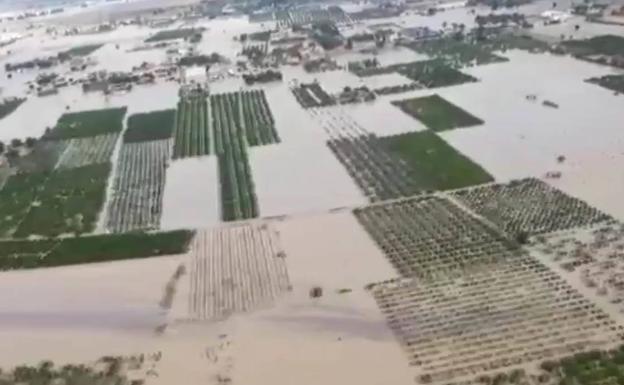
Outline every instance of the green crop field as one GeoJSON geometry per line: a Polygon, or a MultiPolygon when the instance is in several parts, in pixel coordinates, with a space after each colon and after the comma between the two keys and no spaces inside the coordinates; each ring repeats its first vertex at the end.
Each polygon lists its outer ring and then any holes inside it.
{"type": "Polygon", "coordinates": [[[280,139],[275,128],[274,118],[263,90],[253,90],[251,91],[244,91],[240,93],[240,99],[242,102],[243,123],[245,128],[247,142],[250,146],[271,144],[280,142],[280,139]]]}
{"type": "Polygon", "coordinates": [[[163,41],[168,40],[181,39],[185,39],[190,37],[197,33],[199,33],[203,30],[200,29],[188,28],[181,28],[181,29],[158,31],[155,35],[151,36],[145,40],[146,43],[163,41]]]}
{"type": "Polygon", "coordinates": [[[186,230],[168,232],[150,233],[133,232],[124,234],[72,237],[54,240],[20,241],[0,241],[0,270],[22,269],[44,267],[49,267],[78,264],[142,258],[178,254],[186,252],[194,233],[186,230]]]}
{"type": "Polygon", "coordinates": [[[151,112],[136,114],[129,116],[127,129],[124,133],[124,142],[128,143],[167,139],[172,137],[176,114],[174,109],[154,111],[151,112]]]}
{"type": "Polygon", "coordinates": [[[601,77],[593,78],[588,79],[587,82],[599,85],[607,89],[614,91],[618,93],[624,93],[624,75],[606,75],[601,77]]]}
{"type": "Polygon", "coordinates": [[[178,104],[177,115],[175,125],[175,139],[173,157],[175,159],[188,157],[209,155],[211,153],[210,144],[210,136],[208,103],[205,97],[201,96],[191,96],[182,98],[178,104]]]}
{"type": "Polygon", "coordinates": [[[12,99],[8,99],[3,101],[0,105],[0,119],[2,119],[7,116],[9,115],[17,109],[26,99],[24,98],[14,98],[12,99]]]}
{"type": "Polygon", "coordinates": [[[84,111],[63,114],[59,119],[56,126],[50,131],[45,133],[42,138],[52,140],[59,140],[94,136],[111,133],[120,132],[123,126],[123,121],[126,111],[126,106],[119,108],[114,108],[84,111]]]}
{"type": "Polygon", "coordinates": [[[602,35],[583,40],[568,40],[561,43],[569,53],[582,56],[589,55],[624,55],[624,37],[615,35],[602,35]]]}
{"type": "Polygon", "coordinates": [[[110,171],[110,163],[93,165],[53,172],[40,188],[28,212],[19,225],[14,235],[18,237],[24,237],[33,234],[49,236],[56,236],[66,233],[83,233],[93,231],[99,213],[104,202],[108,175],[110,171]]]}
{"type": "Polygon", "coordinates": [[[431,88],[462,84],[468,82],[476,82],[477,79],[450,66],[444,60],[438,59],[419,61],[380,67],[364,68],[358,68],[350,70],[355,74],[360,77],[372,76],[393,73],[398,73],[417,83],[422,87],[431,88]]]}
{"type": "Polygon", "coordinates": [[[241,128],[240,107],[238,101],[238,94],[234,93],[215,95],[211,98],[213,125],[215,136],[215,148],[218,158],[220,183],[221,189],[222,219],[226,221],[238,220],[256,217],[258,216],[258,209],[254,186],[250,168],[245,137],[245,133],[241,128]]]}
{"type": "Polygon", "coordinates": [[[426,130],[425,131],[381,138],[379,139],[386,147],[388,151],[401,158],[411,167],[410,175],[416,185],[425,190],[442,190],[453,189],[480,184],[493,181],[493,177],[480,166],[459,152],[433,132],[426,130]]]}
{"type": "Polygon", "coordinates": [[[29,210],[32,202],[35,198],[48,178],[50,173],[40,172],[39,173],[21,174],[11,176],[0,190],[0,237],[10,235],[19,225],[29,210]]]}
{"type": "Polygon", "coordinates": [[[58,54],[59,58],[67,58],[79,56],[86,56],[94,52],[104,45],[102,44],[88,44],[90,45],[85,45],[74,47],[68,50],[63,51],[58,54]]]}
{"type": "Polygon", "coordinates": [[[407,114],[420,121],[433,131],[442,131],[457,128],[468,127],[483,124],[482,120],[470,114],[436,94],[429,96],[409,99],[398,101],[393,101],[392,104],[398,107],[407,114]]]}
{"type": "Polygon", "coordinates": [[[409,48],[419,53],[425,54],[433,58],[444,60],[446,63],[454,67],[461,67],[467,65],[475,64],[479,65],[507,61],[506,58],[493,54],[490,48],[477,42],[468,42],[459,40],[449,37],[415,42],[405,45],[409,48]]]}
{"type": "Polygon", "coordinates": [[[415,62],[410,65],[401,65],[397,66],[397,72],[427,88],[431,88],[448,86],[477,81],[477,79],[469,75],[463,73],[445,64],[439,60],[429,60],[427,61],[415,62]]]}

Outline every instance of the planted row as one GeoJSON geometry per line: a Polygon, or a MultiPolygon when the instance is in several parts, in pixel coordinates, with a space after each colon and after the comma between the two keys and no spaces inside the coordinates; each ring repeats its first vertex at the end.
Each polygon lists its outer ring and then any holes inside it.
{"type": "Polygon", "coordinates": [[[250,146],[278,143],[280,140],[275,127],[274,119],[264,92],[260,90],[254,90],[252,91],[245,91],[240,93],[240,97],[242,104],[243,123],[245,127],[247,142],[250,146]]]}
{"type": "Polygon", "coordinates": [[[162,203],[166,172],[171,146],[170,140],[153,140],[148,142],[132,143],[124,143],[121,149],[116,176],[114,182],[110,204],[108,208],[107,227],[109,231],[117,233],[145,229],[158,229],[162,210],[162,203]]]}
{"type": "Polygon", "coordinates": [[[205,97],[201,96],[191,96],[182,98],[178,105],[175,128],[175,140],[173,157],[176,159],[185,157],[209,155],[211,153],[210,144],[209,114],[207,101],[205,97]]]}

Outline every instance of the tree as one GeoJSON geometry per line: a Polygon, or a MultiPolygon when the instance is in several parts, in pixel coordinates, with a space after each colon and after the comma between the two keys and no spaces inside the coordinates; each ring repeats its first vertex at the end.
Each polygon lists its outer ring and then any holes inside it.
{"type": "Polygon", "coordinates": [[[33,148],[36,143],[37,140],[35,138],[31,137],[27,137],[25,141],[25,143],[26,147],[31,148],[33,148]]]}
{"type": "Polygon", "coordinates": [[[0,142],[0,154],[3,154],[5,150],[5,145],[1,140],[0,142]]]}
{"type": "Polygon", "coordinates": [[[21,140],[17,138],[15,138],[11,140],[11,147],[17,148],[15,147],[21,147],[23,144],[21,140]]]}
{"type": "Polygon", "coordinates": [[[523,245],[527,243],[529,238],[529,234],[525,231],[520,231],[516,234],[515,239],[519,244],[523,245]]]}

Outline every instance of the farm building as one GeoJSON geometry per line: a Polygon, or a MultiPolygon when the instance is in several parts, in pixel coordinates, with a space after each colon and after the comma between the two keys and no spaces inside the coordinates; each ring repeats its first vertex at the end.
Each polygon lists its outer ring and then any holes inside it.
{"type": "Polygon", "coordinates": [[[207,80],[205,67],[201,66],[193,66],[189,67],[184,67],[181,71],[181,78],[182,82],[187,83],[202,83],[207,80]]]}

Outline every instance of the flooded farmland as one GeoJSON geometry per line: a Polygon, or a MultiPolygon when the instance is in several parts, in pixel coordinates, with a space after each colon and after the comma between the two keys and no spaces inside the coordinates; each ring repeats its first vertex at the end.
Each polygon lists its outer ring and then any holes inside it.
{"type": "Polygon", "coordinates": [[[144,384],[272,384],[531,385],[621,383],[624,339],[622,253],[624,234],[624,96],[624,9],[618,0],[608,4],[512,0],[507,8],[490,0],[463,2],[338,2],[269,4],[247,1],[138,0],[64,5],[63,10],[42,5],[0,16],[4,30],[0,46],[0,321],[0,383],[42,383],[40,375],[58,384],[72,383],[75,367],[113,383],[144,384]]]}

